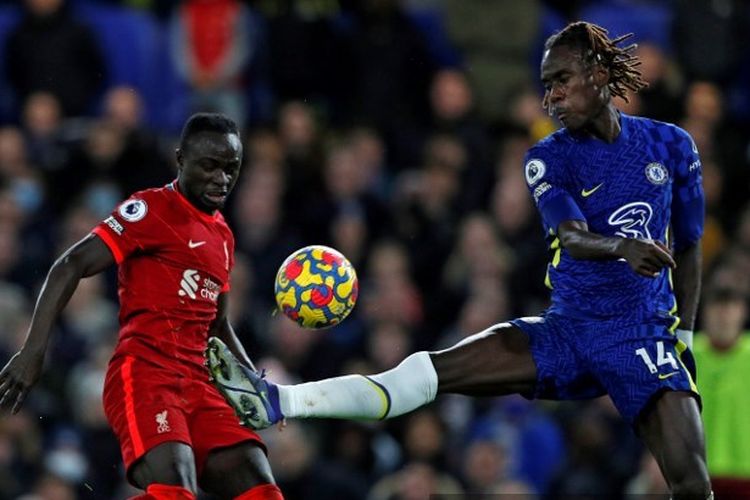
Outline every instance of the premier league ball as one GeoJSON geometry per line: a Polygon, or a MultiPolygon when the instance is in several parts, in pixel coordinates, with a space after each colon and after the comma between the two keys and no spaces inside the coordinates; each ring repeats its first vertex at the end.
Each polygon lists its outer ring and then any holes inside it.
{"type": "Polygon", "coordinates": [[[290,255],[283,263],[278,270],[275,283],[275,297],[280,311],[303,327],[316,329],[330,327],[342,321],[352,310],[356,302],[358,294],[358,282],[355,270],[349,261],[340,253],[334,249],[319,244],[299,249],[290,255]]]}

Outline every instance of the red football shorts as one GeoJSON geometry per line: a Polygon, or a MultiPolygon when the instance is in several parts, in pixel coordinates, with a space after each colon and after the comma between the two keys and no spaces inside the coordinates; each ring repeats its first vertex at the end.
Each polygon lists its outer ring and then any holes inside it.
{"type": "Polygon", "coordinates": [[[196,369],[194,376],[186,376],[131,356],[122,356],[111,361],[106,377],[103,397],[105,414],[119,441],[124,462],[127,470],[150,449],[165,442],[176,441],[185,443],[193,448],[199,478],[208,453],[214,449],[230,446],[245,441],[255,441],[265,452],[265,446],[258,435],[248,428],[241,426],[236,415],[220,394],[209,382],[207,373],[196,369]]]}

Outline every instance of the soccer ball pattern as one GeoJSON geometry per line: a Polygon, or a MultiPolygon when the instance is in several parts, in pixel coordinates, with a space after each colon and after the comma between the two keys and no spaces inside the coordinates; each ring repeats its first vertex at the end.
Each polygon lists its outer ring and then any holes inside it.
{"type": "Polygon", "coordinates": [[[340,253],[334,249],[319,244],[299,249],[290,255],[283,263],[278,270],[275,283],[275,298],[280,311],[303,327],[316,329],[330,327],[342,321],[352,310],[356,302],[358,294],[358,282],[355,270],[349,261],[340,253]]]}

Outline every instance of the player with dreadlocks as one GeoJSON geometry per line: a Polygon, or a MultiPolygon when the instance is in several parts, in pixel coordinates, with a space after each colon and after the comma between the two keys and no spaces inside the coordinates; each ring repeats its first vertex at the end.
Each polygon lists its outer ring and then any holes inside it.
{"type": "Polygon", "coordinates": [[[443,351],[413,353],[393,370],[370,376],[354,375],[295,385],[279,385],[239,365],[219,341],[209,341],[208,361],[217,385],[246,425],[258,429],[289,418],[318,417],[380,419],[401,415],[427,403],[443,392],[486,397],[517,393],[530,397],[559,400],[586,399],[608,394],[625,420],[632,424],[656,458],[675,498],[712,498],[705,460],[703,431],[699,411],[700,400],[692,371],[693,364],[689,346],[700,287],[700,240],[702,236],[704,204],[700,162],[695,144],[685,131],[676,126],[620,113],[611,99],[645,87],[632,46],[619,47],[630,35],[612,39],[602,27],[577,21],[547,40],[540,71],[545,88],[543,106],[565,126],[536,144],[526,154],[524,172],[528,188],[540,212],[552,254],[545,283],[551,288],[551,306],[537,317],[521,318],[492,326],[443,351]]]}

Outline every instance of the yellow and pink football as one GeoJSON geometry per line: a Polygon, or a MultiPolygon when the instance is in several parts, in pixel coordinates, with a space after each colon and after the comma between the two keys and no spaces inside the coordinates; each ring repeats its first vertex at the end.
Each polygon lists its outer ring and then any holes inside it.
{"type": "Polygon", "coordinates": [[[316,329],[325,328],[338,324],[350,314],[356,302],[358,294],[358,282],[355,270],[350,262],[337,250],[323,245],[313,245],[299,249],[286,258],[278,270],[275,283],[275,298],[280,311],[303,327],[316,329]]]}

